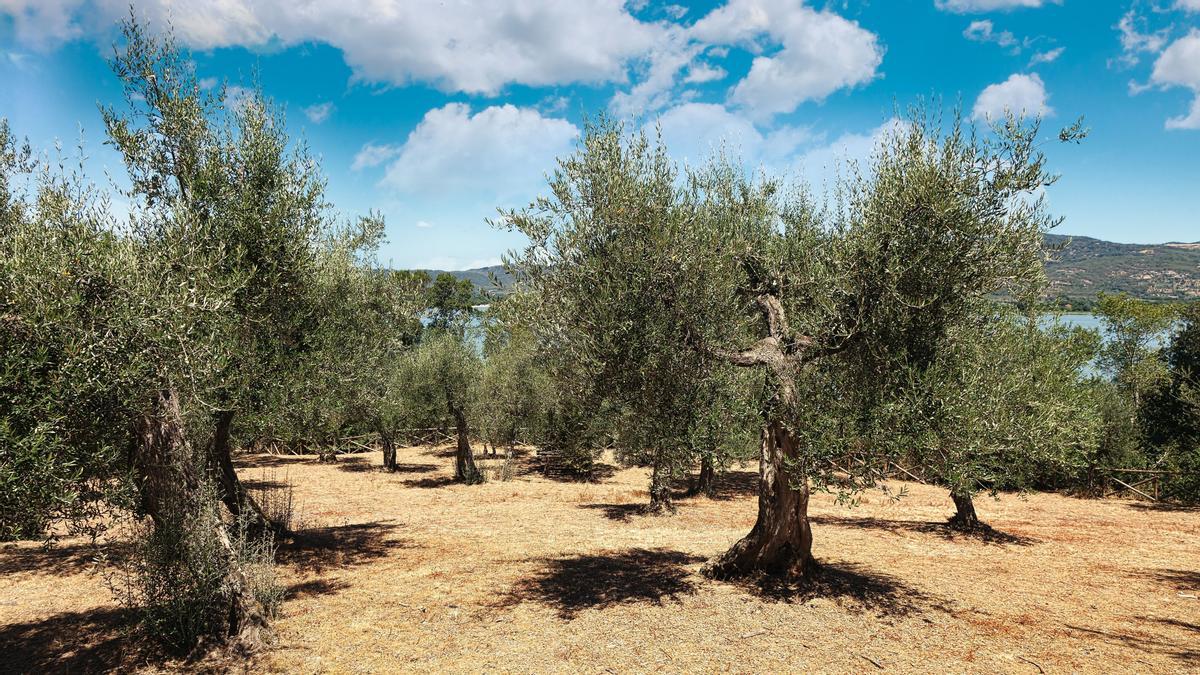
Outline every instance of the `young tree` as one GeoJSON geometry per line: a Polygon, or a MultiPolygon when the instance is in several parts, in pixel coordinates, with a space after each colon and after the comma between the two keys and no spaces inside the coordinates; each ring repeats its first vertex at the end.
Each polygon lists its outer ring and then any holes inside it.
{"type": "Polygon", "coordinates": [[[914,455],[920,466],[949,487],[956,511],[949,524],[964,531],[982,527],[972,497],[983,490],[994,495],[1001,489],[1024,489],[1054,468],[1078,465],[1096,444],[1100,425],[1088,385],[1082,380],[1082,371],[1096,349],[1087,331],[1071,331],[1058,324],[1044,330],[1035,318],[1015,316],[998,308],[997,313],[958,327],[948,337],[948,348],[939,352],[932,364],[914,374],[902,400],[890,409],[896,416],[889,426],[903,431],[899,439],[914,455]]]}
{"type": "Polygon", "coordinates": [[[1160,384],[1167,375],[1166,365],[1159,357],[1163,338],[1176,318],[1178,309],[1174,305],[1137,300],[1125,294],[1108,294],[1101,292],[1098,297],[1096,310],[1107,338],[1099,353],[1099,366],[1131,401],[1136,410],[1148,392],[1160,384]]]}
{"type": "Polygon", "coordinates": [[[429,327],[436,329],[447,330],[467,323],[473,314],[474,287],[469,280],[456,278],[448,272],[441,272],[428,287],[426,293],[426,302],[429,312],[429,327]]]}
{"type": "Polygon", "coordinates": [[[512,265],[520,280],[537,290],[547,309],[547,328],[561,344],[581,344],[578,361],[611,371],[619,385],[643,364],[700,358],[755,369],[768,379],[760,410],[763,419],[758,520],[750,533],[707,567],[707,573],[721,578],[764,570],[798,578],[812,568],[812,537],[807,512],[810,485],[828,486],[833,478],[827,459],[846,455],[848,435],[830,412],[850,413],[870,401],[902,363],[930,363],[948,328],[972,316],[981,297],[1008,286],[1035,282],[1042,276],[1041,233],[1055,223],[1031,195],[1052,181],[1035,146],[1037,127],[1008,120],[993,138],[980,139],[956,122],[945,132],[919,113],[882,142],[865,174],[854,173],[840,188],[843,198],[836,210],[817,209],[804,190],[786,191],[773,181],[748,179],[729,163],[718,161],[679,184],[666,166],[666,150],[605,120],[588,126],[575,155],[562,160],[550,183],[552,195],[526,210],[508,213],[505,221],[528,236],[531,243],[512,265]],[[666,299],[649,302],[634,316],[622,314],[622,308],[649,280],[666,299]]]}
{"type": "Polygon", "coordinates": [[[471,412],[472,395],[481,367],[480,358],[462,336],[452,331],[429,331],[418,347],[405,357],[399,371],[409,418],[422,423],[440,425],[448,416],[456,431],[455,479],[470,484],[482,482],[483,476],[476,466],[470,442],[469,416],[471,412]]]}

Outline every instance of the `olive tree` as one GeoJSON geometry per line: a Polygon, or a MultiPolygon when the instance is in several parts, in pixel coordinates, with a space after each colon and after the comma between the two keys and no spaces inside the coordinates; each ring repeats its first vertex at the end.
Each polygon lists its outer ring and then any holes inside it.
{"type": "MultiPolygon", "coordinates": [[[[750,533],[705,568],[709,575],[722,578],[764,570],[798,578],[812,569],[812,534],[806,509],[811,487],[828,487],[835,477],[828,461],[855,452],[871,467],[871,418],[854,412],[885,398],[902,364],[931,362],[946,330],[976,313],[979,298],[1008,287],[1035,283],[1042,277],[1041,234],[1055,223],[1035,194],[1051,181],[1035,143],[1038,126],[1010,119],[989,136],[978,136],[956,120],[943,130],[928,115],[916,114],[880,142],[865,172],[850,172],[833,209],[818,206],[807,191],[746,175],[731,162],[719,160],[676,181],[665,148],[606,120],[587,127],[575,154],[561,160],[550,181],[550,195],[524,210],[507,213],[504,222],[527,235],[531,244],[511,262],[520,281],[539,292],[552,330],[577,361],[611,374],[615,386],[629,387],[644,364],[714,363],[754,369],[767,379],[759,407],[762,421],[758,520],[750,533]],[[652,284],[662,299],[644,299],[639,290],[652,284]],[[634,302],[639,313],[622,313],[625,302],[634,302]]],[[[872,472],[857,477],[869,483],[872,472]]]]}
{"type": "Polygon", "coordinates": [[[481,363],[478,355],[462,334],[447,330],[430,330],[415,349],[405,355],[397,370],[405,408],[408,419],[418,424],[441,426],[443,421],[449,419],[456,432],[455,479],[470,484],[482,482],[483,476],[476,466],[470,440],[469,416],[471,412],[472,396],[481,368],[481,363]]]}
{"type": "Polygon", "coordinates": [[[1055,323],[1043,329],[1035,317],[1019,317],[998,307],[995,314],[981,313],[977,319],[956,327],[945,336],[947,345],[925,369],[913,373],[900,404],[889,408],[897,417],[890,422],[923,470],[948,486],[956,511],[949,524],[964,531],[981,527],[973,499],[975,493],[1027,488],[1042,475],[1065,472],[1066,468],[1081,464],[1098,442],[1100,420],[1082,371],[1094,354],[1095,344],[1089,331],[1071,330],[1055,323]]]}

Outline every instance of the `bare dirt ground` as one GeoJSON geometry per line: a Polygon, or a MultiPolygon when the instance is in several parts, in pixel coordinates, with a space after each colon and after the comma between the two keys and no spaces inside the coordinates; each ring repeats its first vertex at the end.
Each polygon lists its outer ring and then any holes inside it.
{"type": "Polygon", "coordinates": [[[48,671],[224,669],[258,672],[833,672],[1200,672],[1200,511],[1160,509],[1129,501],[1090,501],[1045,494],[978,500],[979,513],[1005,536],[982,539],[953,534],[941,525],[953,508],[943,490],[913,483],[900,503],[870,492],[856,508],[840,506],[827,494],[814,498],[816,554],[824,566],[815,588],[797,589],[710,581],[697,574],[702,562],[746,533],[755,519],[755,473],[748,469],[724,476],[719,499],[686,498],[674,517],[642,516],[636,509],[647,500],[645,470],[619,470],[593,484],[557,482],[526,470],[511,481],[464,487],[450,482],[452,458],[446,448],[401,449],[399,473],[383,473],[378,453],[345,457],[335,465],[319,465],[310,457],[253,456],[240,460],[242,478],[252,485],[290,482],[308,535],[306,544],[280,547],[280,574],[287,591],[273,647],[245,662],[183,663],[158,658],[113,600],[91,561],[94,552],[81,542],[63,542],[48,553],[33,543],[0,546],[0,671],[48,671]]]}

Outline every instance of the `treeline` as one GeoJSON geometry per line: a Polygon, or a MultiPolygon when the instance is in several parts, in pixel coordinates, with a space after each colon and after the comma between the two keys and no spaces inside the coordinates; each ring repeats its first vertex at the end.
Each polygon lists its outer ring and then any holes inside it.
{"type": "MultiPolygon", "coordinates": [[[[1008,489],[1096,490],[1106,467],[1171,470],[1170,495],[1193,500],[1198,492],[1200,309],[1176,310],[1112,295],[1099,301],[1107,336],[1042,322],[1035,301],[1045,289],[1042,234],[1058,223],[1036,196],[1056,178],[1045,169],[1038,124],[1010,118],[985,134],[918,109],[880,144],[868,167],[843,177],[829,201],[718,156],[704,167],[680,168],[661,143],[605,118],[588,125],[575,153],[561,160],[543,200],[505,215],[500,224],[526,235],[529,245],[506,261],[514,290],[481,313],[470,282],[382,268],[377,259],[385,224],[377,215],[341,223],[327,204],[320,169],[303,145],[287,138],[282,113],[260,95],[236,99],[200,88],[186,54],[130,22],[112,67],[124,86],[125,105],[103,110],[107,141],[121,153],[129,178],[129,218],[116,218],[104,194],[82,176],[45,164],[0,125],[0,537],[32,538],[67,529],[133,533],[122,596],[140,609],[153,634],[182,651],[215,637],[253,648],[281,599],[271,569],[275,541],[301,537],[239,482],[232,456],[240,449],[306,452],[330,461],[363,434],[378,438],[385,469],[396,469],[396,447],[413,428],[453,428],[455,477],[468,485],[485,481],[471,443],[503,448],[530,443],[547,469],[591,479],[603,448],[613,448],[619,461],[650,468],[648,511],[671,512],[683,478],[692,494],[711,492],[729,465],[757,458],[760,478],[759,516],[753,531],[705,568],[714,578],[767,573],[805,580],[814,570],[807,502],[813,489],[849,498],[883,482],[885,468],[900,461],[947,487],[957,507],[953,526],[979,528],[973,496],[1008,489]],[[997,293],[1025,302],[1026,312],[994,302],[997,293]],[[1165,348],[1154,336],[1174,330],[1165,348]]],[[[1078,125],[1059,134],[1067,142],[1083,136],[1078,125]]]]}

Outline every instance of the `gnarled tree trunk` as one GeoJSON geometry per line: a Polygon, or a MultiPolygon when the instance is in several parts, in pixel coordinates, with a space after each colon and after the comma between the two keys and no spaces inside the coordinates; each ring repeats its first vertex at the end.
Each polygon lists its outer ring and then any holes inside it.
{"type": "Polygon", "coordinates": [[[261,507],[240,482],[231,460],[230,435],[234,411],[218,411],[214,417],[215,423],[213,439],[208,451],[208,462],[210,470],[219,487],[222,500],[230,512],[236,517],[246,518],[251,529],[280,536],[287,534],[286,525],[273,521],[265,515],[261,507]]]}
{"type": "Polygon", "coordinates": [[[956,508],[956,514],[949,520],[949,524],[956,529],[971,530],[979,528],[982,524],[977,515],[974,506],[972,496],[966,492],[961,493],[952,491],[951,496],[956,508]]]}
{"type": "Polygon", "coordinates": [[[715,470],[711,457],[705,455],[701,460],[700,470],[697,479],[689,487],[689,494],[692,495],[702,494],[711,498],[715,493],[715,470]]]}
{"type": "Polygon", "coordinates": [[[650,490],[650,502],[648,506],[648,511],[654,513],[674,512],[675,508],[672,502],[670,470],[656,457],[652,470],[650,490]]]}
{"type": "Polygon", "coordinates": [[[469,429],[465,413],[461,408],[449,403],[449,410],[456,423],[457,446],[455,457],[455,479],[470,484],[480,483],[483,479],[482,475],[476,467],[469,439],[469,429]]]}
{"type": "Polygon", "coordinates": [[[182,519],[192,527],[210,528],[227,560],[225,584],[228,605],[226,635],[245,648],[254,648],[261,645],[267,625],[267,612],[253,594],[248,580],[240,565],[226,525],[210,511],[203,508],[204,490],[204,476],[185,434],[177,396],[170,390],[163,390],[156,395],[151,411],[138,419],[137,434],[130,458],[143,507],[157,528],[182,519]],[[206,519],[200,516],[206,513],[211,514],[206,519]]]}
{"type": "Polygon", "coordinates": [[[732,578],[762,572],[793,578],[803,577],[816,566],[811,554],[812,534],[808,514],[809,488],[805,476],[789,474],[788,462],[797,456],[796,439],[781,421],[773,420],[764,427],[762,438],[758,518],[751,532],[724,553],[710,561],[703,570],[706,575],[719,579],[732,578]]]}
{"type": "Polygon", "coordinates": [[[377,430],[380,435],[383,457],[382,456],[383,466],[386,471],[395,471],[397,468],[397,456],[396,447],[392,436],[387,427],[382,420],[376,420],[376,426],[377,430]]]}

